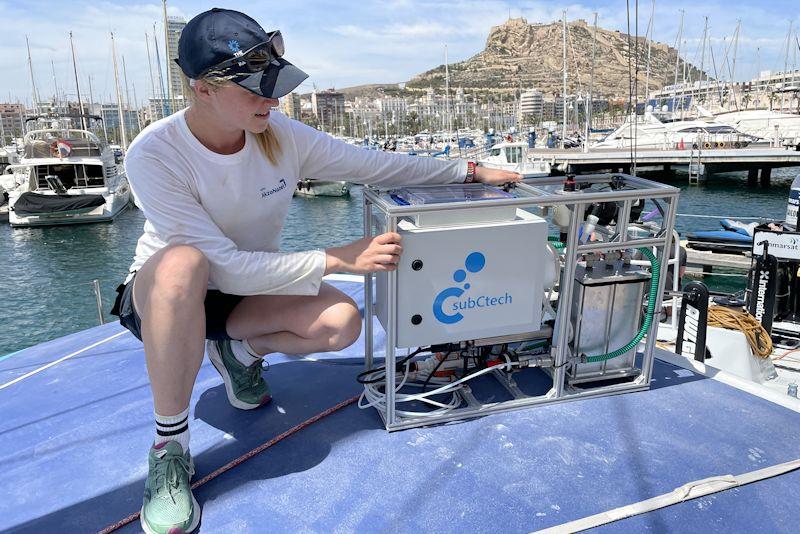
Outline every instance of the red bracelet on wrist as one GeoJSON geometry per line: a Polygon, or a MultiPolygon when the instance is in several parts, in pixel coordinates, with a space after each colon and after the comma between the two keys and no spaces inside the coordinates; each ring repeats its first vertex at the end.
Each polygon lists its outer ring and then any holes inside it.
{"type": "Polygon", "coordinates": [[[475,181],[475,176],[477,164],[470,160],[467,164],[467,172],[466,177],[464,183],[471,183],[475,181]]]}

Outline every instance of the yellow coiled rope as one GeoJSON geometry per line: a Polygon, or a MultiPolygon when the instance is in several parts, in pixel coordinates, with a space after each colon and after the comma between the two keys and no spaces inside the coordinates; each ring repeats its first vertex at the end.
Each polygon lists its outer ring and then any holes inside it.
{"type": "Polygon", "coordinates": [[[752,315],[745,311],[730,308],[723,306],[710,306],[708,310],[708,326],[713,326],[728,329],[742,331],[746,337],[755,355],[763,359],[769,358],[773,350],[773,344],[770,336],[760,323],[752,315]]]}

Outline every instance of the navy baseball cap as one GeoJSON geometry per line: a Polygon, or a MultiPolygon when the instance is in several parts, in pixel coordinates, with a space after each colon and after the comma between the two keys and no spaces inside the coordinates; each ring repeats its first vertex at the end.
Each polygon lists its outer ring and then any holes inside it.
{"type": "Polygon", "coordinates": [[[260,96],[268,98],[280,98],[291,92],[309,76],[282,57],[273,57],[259,69],[254,71],[243,63],[231,62],[234,58],[241,57],[242,53],[270,42],[272,38],[254,19],[240,12],[224,9],[214,8],[192,18],[183,29],[179,38],[177,63],[188,78],[196,79],[214,69],[217,65],[224,64],[224,75],[231,75],[231,81],[260,96]]]}

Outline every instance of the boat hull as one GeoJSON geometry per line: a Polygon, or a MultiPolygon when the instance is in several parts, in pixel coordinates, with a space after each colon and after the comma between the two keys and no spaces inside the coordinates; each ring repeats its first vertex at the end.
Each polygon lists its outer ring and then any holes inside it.
{"type": "Polygon", "coordinates": [[[299,182],[295,192],[296,195],[314,197],[344,197],[350,195],[349,186],[345,181],[333,181],[313,180],[307,179],[299,182]]]}
{"type": "Polygon", "coordinates": [[[111,222],[130,205],[131,197],[130,189],[126,182],[118,187],[113,193],[105,190],[101,193],[106,203],[88,210],[76,210],[58,211],[49,213],[19,214],[13,209],[15,204],[20,195],[14,195],[9,202],[8,220],[11,226],[16,228],[50,226],[111,222]]]}

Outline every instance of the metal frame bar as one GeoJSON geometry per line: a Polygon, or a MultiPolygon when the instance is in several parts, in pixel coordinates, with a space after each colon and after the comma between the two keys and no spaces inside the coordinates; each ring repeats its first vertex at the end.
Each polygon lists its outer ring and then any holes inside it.
{"type": "MultiPolygon", "coordinates": [[[[520,397],[513,393],[520,391],[507,377],[496,377],[515,398],[511,400],[480,405],[468,391],[462,397],[467,405],[442,415],[418,417],[399,417],[396,412],[396,333],[397,274],[394,270],[387,273],[388,294],[376,296],[387,299],[387,325],[385,355],[385,411],[379,411],[386,427],[390,431],[458,420],[486,414],[518,409],[531,406],[649,389],[653,366],[653,356],[658,322],[654,321],[647,334],[641,372],[632,382],[580,390],[567,385],[566,365],[571,359],[568,335],[571,319],[573,283],[577,265],[582,254],[590,252],[608,252],[638,247],[656,247],[658,260],[664,271],[659,278],[658,297],[654,305],[656,317],[660,311],[662,295],[666,280],[666,269],[677,207],[678,188],[623,174],[595,174],[574,177],[577,183],[609,183],[614,175],[623,178],[630,189],[564,195],[543,188],[562,184],[564,179],[557,177],[539,178],[533,183],[516,184],[517,198],[493,200],[492,206],[513,206],[521,209],[565,205],[570,208],[570,219],[564,255],[565,262],[560,283],[556,328],[553,334],[554,344],[551,350],[555,365],[550,372],[553,382],[552,388],[545,395],[520,397]],[[578,236],[587,206],[595,202],[623,202],[616,241],[597,243],[580,243],[578,236]],[[637,239],[628,236],[628,219],[634,200],[662,199],[666,202],[664,224],[656,237],[637,239]]],[[[470,201],[444,204],[398,206],[385,197],[388,188],[365,187],[364,192],[364,236],[372,236],[372,218],[377,211],[386,217],[386,231],[396,231],[399,219],[424,213],[468,209],[476,205],[470,201]]],[[[373,284],[376,276],[368,273],[365,277],[365,363],[370,369],[374,362],[374,330],[372,324],[375,314],[373,284]]]]}

